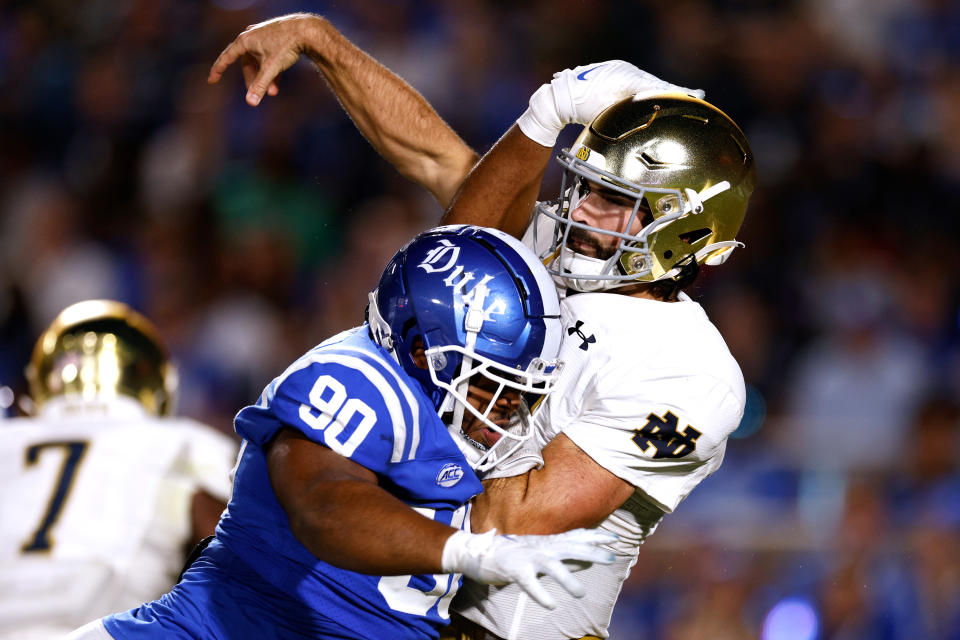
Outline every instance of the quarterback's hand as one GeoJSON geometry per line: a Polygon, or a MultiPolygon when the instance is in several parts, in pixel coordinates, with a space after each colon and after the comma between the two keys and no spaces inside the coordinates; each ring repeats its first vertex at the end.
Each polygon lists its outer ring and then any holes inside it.
{"type": "Polygon", "coordinates": [[[256,107],[265,95],[276,96],[279,90],[276,81],[277,77],[296,62],[305,50],[309,28],[318,21],[322,22],[323,18],[311,14],[299,13],[280,17],[249,26],[229,45],[222,52],[211,67],[208,77],[208,84],[216,83],[228,67],[239,59],[247,89],[246,100],[249,105],[256,107]]]}
{"type": "Polygon", "coordinates": [[[550,576],[567,591],[576,597],[583,597],[586,588],[573,576],[565,561],[572,561],[573,570],[586,568],[590,563],[609,564],[614,560],[613,554],[598,545],[614,543],[619,538],[614,534],[595,529],[578,529],[554,535],[529,535],[515,536],[497,535],[495,529],[480,535],[457,530],[447,541],[443,549],[442,566],[444,572],[459,573],[477,582],[496,585],[515,582],[540,604],[549,609],[556,608],[556,602],[538,580],[538,575],[545,574],[550,576]]]}
{"type": "Polygon", "coordinates": [[[669,83],[639,69],[632,64],[617,59],[564,70],[555,74],[551,82],[540,87],[530,99],[529,107],[516,122],[526,136],[543,146],[552,147],[562,129],[568,124],[588,124],[609,106],[623,99],[642,92],[657,91],[682,92],[701,99],[706,94],[701,90],[693,90],[669,83]]]}

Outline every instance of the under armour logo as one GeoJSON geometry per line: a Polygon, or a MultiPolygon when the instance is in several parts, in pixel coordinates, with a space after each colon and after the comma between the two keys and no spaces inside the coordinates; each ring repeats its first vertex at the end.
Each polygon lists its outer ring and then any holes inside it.
{"type": "Polygon", "coordinates": [[[577,320],[575,326],[567,329],[568,336],[572,336],[575,332],[583,342],[579,347],[582,350],[587,351],[589,344],[595,343],[596,339],[594,335],[587,336],[580,330],[583,325],[583,321],[577,320]]]}

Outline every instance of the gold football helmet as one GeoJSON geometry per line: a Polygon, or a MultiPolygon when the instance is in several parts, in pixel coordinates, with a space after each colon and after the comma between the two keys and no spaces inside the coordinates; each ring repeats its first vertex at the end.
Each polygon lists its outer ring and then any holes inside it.
{"type": "Polygon", "coordinates": [[[536,247],[547,247],[540,256],[553,274],[563,278],[568,287],[583,291],[607,289],[643,282],[676,279],[690,261],[713,265],[723,263],[740,243],[735,240],[756,182],[753,154],[743,133],[728,116],[708,102],[680,93],[644,94],[618,102],[602,112],[558,158],[564,169],[560,202],[539,204],[535,235],[553,227],[549,243],[535,237],[536,247]],[[633,235],[577,222],[571,215],[585,195],[597,187],[634,206],[625,229],[630,229],[636,219],[643,223],[641,230],[633,235]],[[571,249],[568,239],[572,228],[588,233],[614,236],[612,255],[588,257],[571,249]]]}
{"type": "Polygon", "coordinates": [[[80,401],[105,401],[120,395],[130,396],[140,402],[152,415],[172,414],[178,378],[156,329],[150,321],[123,303],[107,300],[87,300],[65,308],[37,340],[26,374],[35,410],[54,397],[66,397],[80,401]]]}

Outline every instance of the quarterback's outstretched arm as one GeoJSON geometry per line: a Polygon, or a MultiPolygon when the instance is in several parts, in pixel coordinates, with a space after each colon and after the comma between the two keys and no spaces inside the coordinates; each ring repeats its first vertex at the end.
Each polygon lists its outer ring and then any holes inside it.
{"type": "Polygon", "coordinates": [[[393,164],[402,175],[428,189],[443,207],[447,207],[470,168],[476,163],[478,157],[443,120],[419,93],[395,74],[357,47],[324,18],[313,14],[298,13],[272,19],[249,27],[227,46],[211,67],[208,82],[216,83],[231,64],[240,60],[247,90],[246,101],[256,107],[264,96],[278,95],[277,77],[305,54],[316,64],[343,107],[363,135],[384,158],[393,164]]]}

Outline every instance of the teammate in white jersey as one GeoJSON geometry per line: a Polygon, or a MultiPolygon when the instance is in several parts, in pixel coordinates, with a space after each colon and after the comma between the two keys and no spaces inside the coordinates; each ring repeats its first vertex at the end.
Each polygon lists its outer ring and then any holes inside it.
{"type": "Polygon", "coordinates": [[[80,302],[65,309],[38,340],[27,374],[36,415],[7,421],[0,432],[0,639],[58,638],[88,620],[154,598],[174,584],[190,545],[212,533],[230,492],[230,472],[238,449],[233,439],[191,419],[169,417],[176,389],[176,377],[154,328],[144,317],[119,302],[99,300],[80,302]]]}
{"type": "Polygon", "coordinates": [[[402,174],[428,188],[445,207],[457,195],[443,222],[492,225],[523,236],[558,134],[567,124],[588,124],[572,149],[560,155],[567,175],[558,204],[539,206],[535,229],[525,235],[570,295],[562,305],[567,335],[561,356],[569,362],[555,395],[536,414],[546,464],[523,475],[494,480],[476,503],[471,520],[476,531],[498,520],[510,531],[545,533],[575,526],[600,526],[621,534],[618,563],[582,573],[589,592],[579,603],[559,595],[559,608],[550,613],[511,589],[465,588],[453,607],[479,626],[461,626],[464,637],[529,638],[605,637],[616,597],[637,556],[637,547],[700,481],[719,467],[727,438],[742,417],[746,394],[740,369],[701,308],[681,292],[693,282],[702,264],[718,265],[729,257],[756,180],[752,154],[743,133],[724,113],[699,98],[702,94],[670,85],[619,60],[562,71],[532,96],[529,109],[473,169],[475,156],[412,88],[350,44],[323,19],[300,14],[256,25],[239,36],[214,63],[209,80],[216,82],[230,63],[241,58],[251,106],[279,90],[274,79],[304,51],[314,60],[363,134],[402,174]],[[634,93],[653,90],[637,101],[634,93]]]}

